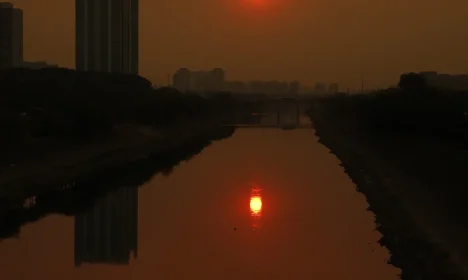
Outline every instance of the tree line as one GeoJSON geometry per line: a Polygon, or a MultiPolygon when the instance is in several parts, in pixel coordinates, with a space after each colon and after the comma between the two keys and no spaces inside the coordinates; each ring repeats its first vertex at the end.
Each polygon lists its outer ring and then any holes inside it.
{"type": "Polygon", "coordinates": [[[0,71],[0,112],[1,142],[16,142],[32,138],[49,137],[58,137],[78,139],[87,138],[99,131],[109,130],[116,125],[123,124],[138,124],[155,126],[163,128],[171,126],[184,120],[219,117],[234,111],[239,103],[228,94],[217,94],[207,99],[195,94],[183,94],[172,88],[164,88],[154,89],[150,81],[137,75],[113,73],[84,72],[61,68],[39,69],[12,69],[0,71]]]}
{"type": "Polygon", "coordinates": [[[444,90],[430,87],[422,75],[414,73],[406,73],[400,76],[398,88],[391,88],[374,92],[370,94],[342,95],[335,95],[322,98],[318,101],[330,117],[353,120],[374,135],[386,137],[414,136],[432,138],[468,146],[468,92],[449,90],[444,90]]]}

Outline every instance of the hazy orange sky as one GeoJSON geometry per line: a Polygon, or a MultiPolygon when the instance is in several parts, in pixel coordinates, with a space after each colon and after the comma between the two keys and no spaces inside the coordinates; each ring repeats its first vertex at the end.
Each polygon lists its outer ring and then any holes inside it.
{"type": "MultiPolygon", "coordinates": [[[[468,24],[468,0],[391,0],[215,0],[140,0],[140,74],[158,84],[166,83],[167,75],[180,67],[201,68],[221,67],[227,70],[227,79],[261,79],[298,80],[305,84],[312,84],[317,81],[338,82],[342,87],[360,87],[362,75],[367,87],[377,87],[395,84],[401,72],[427,70],[451,73],[468,73],[468,37],[465,29],[468,24]]],[[[25,60],[44,60],[67,67],[74,67],[74,0],[18,0],[13,3],[24,10],[25,60]]]]}

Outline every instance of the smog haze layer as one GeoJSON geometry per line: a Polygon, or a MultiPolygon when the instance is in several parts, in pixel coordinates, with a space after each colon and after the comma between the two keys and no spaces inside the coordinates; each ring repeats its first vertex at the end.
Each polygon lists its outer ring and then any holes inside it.
{"type": "MultiPolygon", "coordinates": [[[[463,28],[468,25],[468,20],[465,13],[468,9],[468,2],[461,0],[416,0],[412,1],[330,0],[178,0],[165,1],[140,0],[140,74],[159,84],[165,83],[168,75],[181,66],[196,69],[219,67],[225,68],[229,79],[291,80],[296,79],[305,84],[312,84],[317,81],[338,82],[343,87],[359,88],[363,77],[367,87],[384,87],[396,83],[401,72],[432,70],[448,73],[467,73],[468,55],[464,49],[468,42],[468,38],[463,28]]],[[[24,9],[24,52],[26,60],[43,60],[66,67],[74,68],[74,0],[19,0],[14,2],[16,7],[24,9]]]]}

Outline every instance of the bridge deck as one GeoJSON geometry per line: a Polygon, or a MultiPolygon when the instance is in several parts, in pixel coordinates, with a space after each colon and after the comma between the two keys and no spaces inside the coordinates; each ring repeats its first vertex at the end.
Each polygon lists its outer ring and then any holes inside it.
{"type": "Polygon", "coordinates": [[[273,124],[269,125],[263,124],[227,124],[224,126],[232,126],[238,128],[277,128],[284,129],[282,128],[301,129],[311,129],[312,127],[312,125],[283,125],[273,124]]]}

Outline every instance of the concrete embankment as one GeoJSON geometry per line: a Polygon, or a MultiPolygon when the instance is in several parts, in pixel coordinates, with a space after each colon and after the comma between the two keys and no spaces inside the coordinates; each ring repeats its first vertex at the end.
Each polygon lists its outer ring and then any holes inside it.
{"type": "Polygon", "coordinates": [[[5,203],[14,203],[31,195],[35,195],[39,192],[55,189],[72,182],[83,181],[95,174],[150,157],[156,156],[165,152],[177,150],[191,143],[201,140],[211,141],[226,137],[226,133],[232,132],[233,128],[223,128],[214,123],[191,123],[168,130],[156,130],[152,128],[132,126],[119,127],[111,136],[107,135],[104,142],[102,139],[74,145],[65,145],[57,149],[50,148],[50,153],[47,152],[49,145],[45,145],[45,150],[29,159],[24,159],[14,163],[7,169],[4,168],[0,174],[0,199],[3,208],[5,203]]]}
{"type": "Polygon", "coordinates": [[[402,161],[407,158],[397,151],[402,143],[392,143],[392,141],[375,145],[364,129],[351,120],[331,117],[325,113],[327,109],[316,106],[309,114],[313,122],[319,141],[326,146],[338,157],[347,173],[357,186],[357,190],[365,195],[369,204],[369,208],[376,216],[376,223],[377,229],[383,236],[379,243],[388,248],[391,254],[390,264],[402,269],[401,279],[466,279],[466,258],[463,254],[466,241],[461,242],[460,232],[448,224],[434,221],[447,221],[438,209],[443,206],[439,203],[434,204],[435,193],[430,191],[424,186],[425,181],[402,171],[400,167],[402,161]],[[379,149],[387,149],[387,153],[393,153],[395,157],[393,164],[383,156],[379,149]]]}

